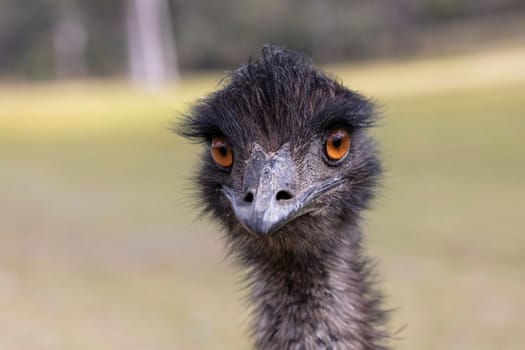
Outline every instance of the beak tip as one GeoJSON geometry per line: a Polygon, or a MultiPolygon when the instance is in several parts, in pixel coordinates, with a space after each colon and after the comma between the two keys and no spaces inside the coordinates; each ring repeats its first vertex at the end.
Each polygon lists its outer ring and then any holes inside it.
{"type": "Polygon", "coordinates": [[[272,227],[266,222],[261,220],[253,223],[247,227],[247,228],[258,236],[261,237],[265,236],[272,232],[272,227]]]}

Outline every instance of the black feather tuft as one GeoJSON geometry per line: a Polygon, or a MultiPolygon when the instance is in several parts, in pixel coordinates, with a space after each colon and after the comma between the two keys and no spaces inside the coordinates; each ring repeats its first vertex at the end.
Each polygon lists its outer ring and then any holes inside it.
{"type": "Polygon", "coordinates": [[[227,136],[232,143],[243,145],[255,140],[274,150],[285,142],[292,140],[301,143],[332,123],[344,124],[351,128],[360,128],[372,126],[376,118],[372,104],[358,93],[350,91],[337,81],[314,67],[310,59],[306,55],[276,46],[268,45],[263,47],[259,54],[251,59],[249,63],[230,73],[225,80],[221,89],[196,103],[179,126],[178,134],[191,139],[208,140],[215,135],[227,136]]]}

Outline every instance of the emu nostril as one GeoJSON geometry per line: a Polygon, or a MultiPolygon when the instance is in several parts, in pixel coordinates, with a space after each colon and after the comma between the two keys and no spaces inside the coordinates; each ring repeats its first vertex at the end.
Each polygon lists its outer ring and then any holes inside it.
{"type": "Polygon", "coordinates": [[[290,192],[282,190],[276,194],[276,199],[277,201],[284,200],[288,200],[292,198],[293,196],[290,192]]]}
{"type": "Polygon", "coordinates": [[[244,199],[246,202],[251,203],[253,200],[254,197],[252,193],[253,192],[249,192],[245,195],[244,199]]]}

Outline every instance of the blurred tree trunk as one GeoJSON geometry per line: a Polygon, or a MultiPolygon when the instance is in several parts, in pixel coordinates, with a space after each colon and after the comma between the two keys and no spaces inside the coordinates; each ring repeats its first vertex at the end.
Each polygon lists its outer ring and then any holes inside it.
{"type": "Polygon", "coordinates": [[[171,14],[167,0],[128,0],[127,5],[127,29],[128,51],[130,75],[133,82],[139,86],[154,89],[178,80],[179,76],[177,64],[176,52],[172,30],[171,14]]]}

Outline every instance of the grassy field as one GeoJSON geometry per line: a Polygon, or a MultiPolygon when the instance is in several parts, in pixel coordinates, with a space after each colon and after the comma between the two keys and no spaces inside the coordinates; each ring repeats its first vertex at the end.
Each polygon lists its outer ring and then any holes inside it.
{"type": "MultiPolygon", "coordinates": [[[[0,349],[36,350],[85,349],[247,349],[250,343],[246,335],[247,314],[238,285],[240,272],[225,259],[219,233],[208,224],[197,221],[188,196],[192,170],[198,157],[198,146],[189,144],[168,131],[171,122],[192,101],[214,88],[219,75],[187,77],[179,87],[153,94],[142,93],[117,82],[93,82],[29,85],[0,83],[0,349]]],[[[390,328],[398,332],[394,348],[412,350],[477,350],[525,348],[525,88],[525,49],[516,47],[461,56],[398,62],[379,62],[365,65],[328,67],[349,86],[376,98],[385,117],[376,132],[388,171],[375,209],[369,213],[365,229],[370,253],[378,258],[382,285],[387,294],[389,307],[395,308],[390,328]]]]}

